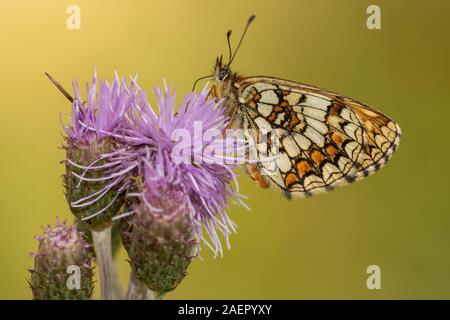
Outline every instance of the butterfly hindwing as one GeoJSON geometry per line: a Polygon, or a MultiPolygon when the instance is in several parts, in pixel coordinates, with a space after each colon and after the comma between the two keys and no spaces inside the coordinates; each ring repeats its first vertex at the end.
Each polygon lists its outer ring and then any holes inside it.
{"type": "Polygon", "coordinates": [[[267,176],[273,184],[289,196],[303,197],[328,191],[338,186],[344,185],[372,174],[386,163],[397,147],[400,139],[400,128],[396,123],[381,113],[355,100],[319,88],[270,77],[250,77],[239,79],[235,84],[237,91],[237,96],[240,106],[239,111],[243,129],[251,129],[270,131],[278,137],[279,145],[274,151],[272,145],[259,146],[252,151],[254,159],[273,156],[276,160],[258,162],[261,172],[267,176]]]}

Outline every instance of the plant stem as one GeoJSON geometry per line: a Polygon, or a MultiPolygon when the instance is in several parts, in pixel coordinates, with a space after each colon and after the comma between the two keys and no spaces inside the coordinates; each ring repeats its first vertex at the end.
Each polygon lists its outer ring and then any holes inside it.
{"type": "Polygon", "coordinates": [[[147,289],[146,285],[139,280],[136,276],[135,272],[132,269],[130,273],[130,278],[129,282],[128,289],[126,296],[126,300],[145,300],[147,295],[147,289]]]}
{"type": "Polygon", "coordinates": [[[113,261],[112,268],[112,275],[113,287],[114,299],[119,300],[123,299],[123,295],[122,288],[120,283],[118,274],[117,269],[117,262],[115,261],[113,261]]]}
{"type": "Polygon", "coordinates": [[[104,300],[112,300],[114,295],[113,286],[113,272],[112,270],[113,266],[111,246],[111,226],[108,227],[100,231],[92,230],[92,235],[95,253],[96,255],[96,261],[99,272],[101,291],[101,298],[104,300]]]}
{"type": "Polygon", "coordinates": [[[165,296],[165,294],[163,293],[157,293],[147,288],[146,290],[145,299],[148,300],[163,300],[165,296]]]}

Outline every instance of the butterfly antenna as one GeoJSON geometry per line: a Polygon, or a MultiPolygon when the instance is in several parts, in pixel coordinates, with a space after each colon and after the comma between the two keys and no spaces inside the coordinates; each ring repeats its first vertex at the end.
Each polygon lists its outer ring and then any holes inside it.
{"type": "Polygon", "coordinates": [[[45,72],[45,74],[48,78],[58,89],[70,102],[73,102],[74,98],[56,81],[49,73],[45,72]]]}
{"type": "MultiPolygon", "coordinates": [[[[239,42],[228,64],[228,66],[231,64],[234,59],[235,56],[238,51],[248,29],[250,25],[255,18],[255,15],[251,15],[253,16],[250,16],[247,22],[244,30],[241,37],[239,42]]],[[[227,34],[228,36],[228,33],[227,34]]]]}
{"type": "Polygon", "coordinates": [[[229,30],[227,33],[227,41],[229,52],[229,61],[231,61],[232,56],[232,52],[230,40],[230,37],[232,33],[232,30],[229,30]]]}
{"type": "Polygon", "coordinates": [[[199,81],[203,79],[214,77],[214,75],[207,75],[209,76],[204,76],[197,79],[194,83],[192,90],[193,92],[195,89],[196,85],[198,82],[199,81]]]}

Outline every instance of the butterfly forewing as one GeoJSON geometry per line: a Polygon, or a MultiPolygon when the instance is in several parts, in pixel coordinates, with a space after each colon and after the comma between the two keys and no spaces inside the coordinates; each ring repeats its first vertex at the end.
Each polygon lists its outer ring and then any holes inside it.
{"type": "Polygon", "coordinates": [[[273,156],[277,160],[269,161],[262,161],[258,163],[262,173],[278,188],[288,196],[303,197],[328,191],[338,186],[347,184],[371,174],[383,166],[397,148],[400,137],[400,128],[396,123],[381,113],[357,101],[326,90],[281,79],[266,77],[239,78],[233,85],[239,106],[238,116],[242,129],[254,129],[266,132],[269,131],[278,138],[279,144],[275,151],[268,138],[266,146],[254,148],[250,152],[256,160],[273,156]]]}

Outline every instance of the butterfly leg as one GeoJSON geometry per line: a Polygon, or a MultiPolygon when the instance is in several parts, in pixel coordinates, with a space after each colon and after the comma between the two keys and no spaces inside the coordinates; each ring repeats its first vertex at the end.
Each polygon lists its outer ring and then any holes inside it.
{"type": "Polygon", "coordinates": [[[216,85],[212,85],[210,89],[209,88],[208,96],[206,96],[210,99],[218,98],[217,93],[216,85]]]}
{"type": "Polygon", "coordinates": [[[253,181],[260,187],[265,189],[269,187],[269,183],[268,178],[261,174],[261,170],[257,164],[246,164],[245,167],[246,172],[247,172],[253,181]]]}
{"type": "MultiPolygon", "coordinates": [[[[266,176],[262,174],[260,166],[256,163],[245,163],[245,169],[247,173],[256,184],[260,187],[265,189],[269,187],[269,180],[266,176]]],[[[246,149],[246,159],[257,159],[258,153],[255,148],[255,145],[258,144],[260,139],[259,132],[255,130],[251,130],[246,132],[246,139],[249,144],[246,149]]]]}
{"type": "Polygon", "coordinates": [[[238,108],[238,106],[234,106],[230,116],[229,119],[229,121],[226,129],[230,129],[231,128],[236,117],[237,112],[238,108]]]}

